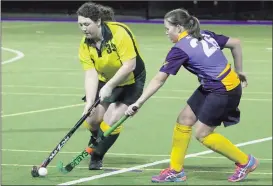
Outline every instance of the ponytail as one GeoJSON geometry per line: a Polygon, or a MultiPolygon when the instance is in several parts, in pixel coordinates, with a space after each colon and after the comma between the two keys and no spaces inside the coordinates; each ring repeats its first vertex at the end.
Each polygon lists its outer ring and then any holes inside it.
{"type": "Polygon", "coordinates": [[[175,26],[180,25],[184,27],[188,32],[191,36],[199,40],[202,40],[203,38],[203,37],[200,32],[200,25],[199,20],[195,17],[190,15],[187,10],[180,8],[181,9],[176,9],[169,12],[164,16],[164,19],[168,20],[168,22],[175,26]]]}
{"type": "Polygon", "coordinates": [[[190,35],[195,38],[199,40],[199,41],[203,39],[203,37],[200,32],[200,25],[199,21],[196,17],[192,16],[190,16],[189,19],[188,28],[187,28],[189,35],[190,35]]]}

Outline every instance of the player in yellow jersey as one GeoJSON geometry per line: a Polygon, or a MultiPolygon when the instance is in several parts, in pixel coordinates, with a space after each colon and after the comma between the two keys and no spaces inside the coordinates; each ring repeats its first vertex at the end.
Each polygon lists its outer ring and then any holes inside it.
{"type": "MultiPolygon", "coordinates": [[[[92,134],[89,144],[91,143],[95,144],[95,140],[98,135],[110,128],[110,126],[121,118],[129,105],[133,103],[139,98],[142,93],[146,77],[145,65],[140,55],[138,45],[135,37],[129,27],[124,24],[114,21],[112,8],[102,6],[94,3],[85,3],[77,10],[78,20],[78,24],[84,35],[80,43],[79,54],[79,59],[85,73],[85,98],[86,104],[84,110],[85,114],[96,99],[100,98],[101,102],[92,115],[86,119],[85,124],[89,129],[92,134]]],[[[102,161],[105,154],[114,143],[118,137],[122,127],[119,127],[108,137],[104,139],[102,143],[97,144],[97,152],[92,155],[89,167],[90,170],[97,170],[102,168],[102,161]]]]}

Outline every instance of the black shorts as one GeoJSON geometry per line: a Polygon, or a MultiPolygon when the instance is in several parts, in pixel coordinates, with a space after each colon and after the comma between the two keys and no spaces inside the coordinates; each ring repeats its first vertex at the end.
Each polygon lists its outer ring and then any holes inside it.
{"type": "MultiPolygon", "coordinates": [[[[105,100],[103,101],[107,103],[112,103],[119,102],[123,103],[129,106],[130,105],[136,102],[137,100],[142,94],[144,88],[146,77],[146,73],[144,70],[135,81],[135,83],[130,85],[120,86],[122,87],[116,87],[113,91],[111,96],[105,100]]],[[[99,97],[99,95],[100,89],[107,83],[100,81],[99,82],[98,88],[96,96],[96,101],[99,97]]],[[[84,96],[82,99],[82,100],[86,101],[84,96]]]]}
{"type": "Polygon", "coordinates": [[[205,91],[200,85],[188,100],[187,102],[195,114],[199,121],[209,126],[220,126],[223,121],[225,127],[239,123],[240,119],[240,111],[238,107],[241,99],[242,91],[241,84],[232,90],[224,93],[211,92],[205,91]]]}

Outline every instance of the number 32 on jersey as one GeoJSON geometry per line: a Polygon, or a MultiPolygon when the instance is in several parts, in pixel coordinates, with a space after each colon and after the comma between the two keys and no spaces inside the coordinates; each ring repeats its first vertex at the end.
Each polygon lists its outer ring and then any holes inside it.
{"type": "Polygon", "coordinates": [[[203,51],[207,57],[209,57],[218,50],[221,48],[219,47],[218,43],[215,41],[216,40],[208,35],[203,35],[204,37],[205,38],[200,41],[197,41],[199,40],[195,38],[191,38],[190,44],[192,48],[196,48],[197,46],[201,44],[202,46],[203,51]]]}

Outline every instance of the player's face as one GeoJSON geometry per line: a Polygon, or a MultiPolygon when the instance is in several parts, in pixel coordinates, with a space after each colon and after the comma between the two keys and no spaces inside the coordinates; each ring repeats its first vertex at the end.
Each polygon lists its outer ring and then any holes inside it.
{"type": "Polygon", "coordinates": [[[175,26],[171,24],[165,19],[164,22],[165,27],[166,31],[166,34],[173,43],[176,43],[178,39],[180,31],[180,30],[178,26],[175,26]]]}
{"type": "Polygon", "coordinates": [[[94,39],[98,37],[100,29],[99,31],[99,29],[101,22],[99,19],[97,22],[95,22],[89,18],[84,17],[80,16],[78,16],[78,23],[80,28],[84,34],[85,34],[86,38],[90,39],[94,39]]]}

